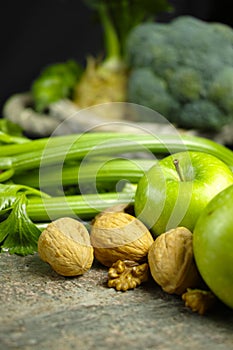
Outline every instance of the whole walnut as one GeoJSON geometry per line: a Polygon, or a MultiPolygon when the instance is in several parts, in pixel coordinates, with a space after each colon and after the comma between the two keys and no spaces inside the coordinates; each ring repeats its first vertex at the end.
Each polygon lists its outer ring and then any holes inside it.
{"type": "Polygon", "coordinates": [[[197,269],[194,258],[192,240],[192,232],[184,227],[177,227],[159,235],[150,248],[148,254],[148,261],[152,277],[163,290],[168,293],[181,295],[189,288],[200,286],[201,278],[197,269]]]}
{"type": "Polygon", "coordinates": [[[46,262],[59,274],[65,276],[72,276],[81,275],[91,268],[94,258],[93,246],[91,246],[89,233],[84,225],[77,220],[68,217],[64,217],[51,222],[41,234],[38,241],[38,252],[41,259],[46,262]]]}
{"type": "Polygon", "coordinates": [[[92,225],[90,237],[92,246],[94,247],[94,254],[97,260],[104,265],[109,267],[118,260],[129,260],[137,262],[142,262],[147,260],[148,251],[154,240],[151,234],[145,225],[135,217],[129,214],[122,212],[105,212],[97,216],[92,225]]]}

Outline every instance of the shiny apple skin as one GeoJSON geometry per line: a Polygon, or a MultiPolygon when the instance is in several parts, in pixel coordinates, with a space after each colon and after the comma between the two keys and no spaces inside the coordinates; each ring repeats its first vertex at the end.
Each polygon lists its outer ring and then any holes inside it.
{"type": "Polygon", "coordinates": [[[191,152],[185,151],[168,156],[161,160],[154,166],[140,179],[135,196],[135,202],[134,206],[136,215],[151,231],[154,237],[172,228],[179,226],[184,226],[192,231],[197,220],[201,212],[210,200],[218,193],[233,183],[233,176],[232,172],[227,165],[217,158],[209,154],[195,151],[191,152]],[[173,163],[174,159],[178,159],[180,169],[184,178],[182,182],[173,163]]]}
{"type": "Polygon", "coordinates": [[[203,279],[215,295],[224,303],[231,308],[233,308],[233,185],[224,190],[213,198],[202,212],[195,226],[193,234],[193,243],[194,255],[198,269],[203,279]]]}

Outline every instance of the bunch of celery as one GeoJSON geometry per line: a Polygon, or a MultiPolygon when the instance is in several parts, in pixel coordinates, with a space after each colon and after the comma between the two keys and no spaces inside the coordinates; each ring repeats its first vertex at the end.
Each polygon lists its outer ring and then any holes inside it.
{"type": "Polygon", "coordinates": [[[214,155],[223,161],[233,170],[233,152],[229,149],[210,140],[192,136],[160,135],[159,137],[147,134],[105,133],[86,133],[33,140],[23,139],[23,143],[6,143],[1,146],[0,169],[0,247],[2,251],[7,250],[11,253],[23,255],[34,253],[37,249],[37,241],[43,225],[57,218],[67,216],[74,217],[85,222],[92,219],[98,212],[117,204],[126,204],[134,202],[134,195],[137,183],[141,176],[156,162],[158,157],[184,150],[194,150],[209,153],[214,155]],[[66,190],[68,186],[73,186],[76,190],[70,195],[66,190]],[[143,153],[147,155],[146,159],[137,156],[143,153]],[[125,186],[129,181],[133,186],[125,186]]]}

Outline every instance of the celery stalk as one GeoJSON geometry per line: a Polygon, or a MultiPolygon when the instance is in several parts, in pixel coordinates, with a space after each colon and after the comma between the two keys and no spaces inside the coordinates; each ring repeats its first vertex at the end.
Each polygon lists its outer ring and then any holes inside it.
{"type": "Polygon", "coordinates": [[[27,213],[31,220],[35,222],[40,222],[54,220],[60,217],[68,216],[71,217],[75,217],[81,220],[86,220],[91,219],[97,214],[107,208],[111,207],[115,205],[134,203],[134,193],[121,193],[114,193],[92,194],[61,197],[41,198],[38,197],[34,198],[29,198],[27,206],[27,213]]]}
{"type": "MultiPolygon", "coordinates": [[[[100,133],[101,137],[99,140],[99,134],[94,134],[97,136],[87,140],[81,141],[79,139],[70,146],[70,144],[50,147],[49,142],[45,149],[40,149],[36,151],[19,154],[9,157],[4,157],[0,158],[0,170],[12,169],[15,174],[43,166],[47,166],[70,160],[81,160],[87,156],[95,157],[104,155],[113,156],[119,154],[139,152],[148,152],[152,154],[168,154],[186,150],[193,151],[202,151],[214,155],[226,163],[233,170],[233,152],[224,146],[204,138],[184,135],[183,136],[169,135],[161,135],[158,137],[152,135],[116,134],[112,137],[108,138],[108,133],[104,134],[100,133]]],[[[0,175],[0,181],[6,180],[6,176],[3,171],[0,175]]],[[[9,171],[9,179],[13,174],[9,171]]],[[[30,143],[27,148],[30,149],[30,143]]],[[[62,143],[60,138],[60,144],[62,143]]]]}
{"type": "Polygon", "coordinates": [[[45,148],[49,145],[49,147],[56,147],[61,145],[70,145],[78,141],[79,142],[83,141],[84,142],[88,142],[93,139],[96,141],[101,139],[105,140],[107,138],[118,137],[118,136],[122,137],[122,134],[117,134],[114,132],[111,133],[109,132],[107,133],[94,133],[72,134],[52,137],[48,137],[32,140],[28,139],[22,144],[12,144],[1,146],[2,153],[1,151],[2,156],[10,156],[30,152],[41,150],[45,148]]]}
{"type": "Polygon", "coordinates": [[[80,183],[92,183],[93,181],[102,182],[116,182],[123,179],[134,183],[138,181],[145,171],[155,164],[155,159],[103,159],[101,162],[95,161],[85,164],[86,163],[76,164],[65,164],[63,167],[61,163],[50,167],[46,167],[40,171],[36,169],[27,173],[16,175],[12,178],[14,183],[23,184],[31,187],[42,188],[53,186],[62,185],[64,186],[73,185],[80,183]]]}

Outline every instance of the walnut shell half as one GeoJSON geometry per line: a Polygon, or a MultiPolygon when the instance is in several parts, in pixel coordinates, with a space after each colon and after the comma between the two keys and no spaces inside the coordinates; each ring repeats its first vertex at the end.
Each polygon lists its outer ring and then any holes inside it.
{"type": "Polygon", "coordinates": [[[154,241],[151,234],[144,224],[132,215],[122,212],[106,212],[101,215],[97,216],[93,223],[90,236],[92,245],[94,248],[94,252],[96,259],[104,265],[109,267],[118,260],[131,260],[137,262],[145,261],[147,258],[148,250],[154,241]]]}
{"type": "Polygon", "coordinates": [[[161,287],[167,293],[180,295],[185,292],[187,288],[197,287],[202,281],[196,266],[193,253],[192,234],[186,227],[177,227],[162,234],[156,238],[148,253],[148,261],[152,277],[161,287]]]}
{"type": "Polygon", "coordinates": [[[72,276],[81,275],[91,268],[94,258],[93,248],[90,243],[90,236],[85,226],[80,222],[71,218],[65,217],[54,221],[47,226],[47,227],[41,234],[38,241],[38,252],[41,259],[46,262],[59,274],[65,276],[72,276]]]}

